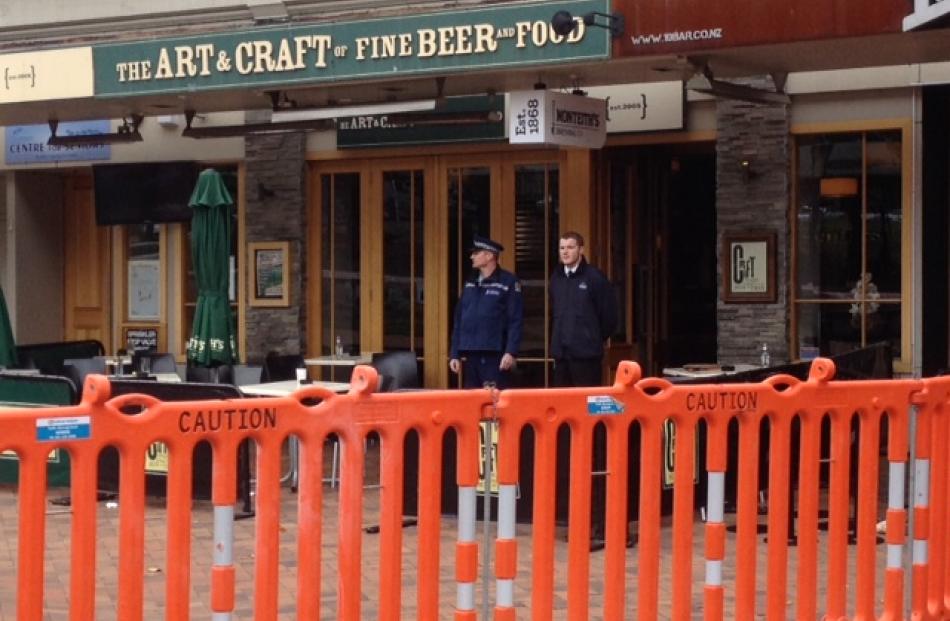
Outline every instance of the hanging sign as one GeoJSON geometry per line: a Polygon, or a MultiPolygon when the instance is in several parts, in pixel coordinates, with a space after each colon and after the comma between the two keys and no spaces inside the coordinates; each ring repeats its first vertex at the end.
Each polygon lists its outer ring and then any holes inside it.
{"type": "MultiPolygon", "coordinates": [[[[52,132],[47,124],[8,126],[4,128],[5,145],[4,145],[6,165],[42,163],[65,161],[86,161],[107,160],[111,159],[111,146],[107,144],[72,145],[66,146],[47,144],[52,132]]],[[[107,133],[113,130],[109,120],[65,122],[59,124],[58,134],[62,136],[75,136],[107,133]]]]}
{"type": "Polygon", "coordinates": [[[608,0],[575,0],[551,2],[511,3],[484,8],[424,14],[408,14],[389,18],[215,33],[199,36],[100,45],[93,48],[96,97],[107,97],[277,85],[286,86],[377,77],[396,80],[405,75],[442,75],[461,71],[533,66],[554,63],[587,62],[609,57],[612,45],[606,29],[585,27],[581,16],[591,12],[608,13],[608,0]],[[567,36],[555,33],[550,18],[560,9],[577,16],[577,27],[567,36]]]}
{"type": "Polygon", "coordinates": [[[684,128],[685,94],[682,81],[662,82],[595,87],[585,89],[590,97],[605,99],[607,103],[607,133],[677,130],[684,128]]]}
{"type": "Polygon", "coordinates": [[[606,100],[553,91],[531,90],[511,92],[509,96],[509,112],[508,116],[509,142],[513,144],[568,146],[591,148],[601,148],[606,140],[606,100]]]}

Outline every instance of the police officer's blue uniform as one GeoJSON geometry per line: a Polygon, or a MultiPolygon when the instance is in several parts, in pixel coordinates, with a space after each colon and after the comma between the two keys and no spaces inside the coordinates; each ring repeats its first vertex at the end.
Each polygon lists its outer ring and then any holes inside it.
{"type": "Polygon", "coordinates": [[[463,383],[466,388],[481,387],[487,382],[493,382],[500,388],[505,388],[510,384],[509,373],[499,370],[500,361],[505,352],[517,357],[522,336],[523,302],[520,283],[515,275],[497,266],[492,274],[480,280],[476,277],[466,282],[456,308],[451,345],[451,359],[458,359],[465,355],[466,361],[463,383]]]}

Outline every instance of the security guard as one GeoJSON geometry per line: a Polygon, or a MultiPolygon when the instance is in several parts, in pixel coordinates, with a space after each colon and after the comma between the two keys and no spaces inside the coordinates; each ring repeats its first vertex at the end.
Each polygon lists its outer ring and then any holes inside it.
{"type": "Polygon", "coordinates": [[[604,343],[616,331],[618,316],[616,297],[609,281],[601,271],[588,263],[583,255],[584,239],[579,233],[570,230],[559,237],[559,258],[563,268],[553,271],[549,288],[552,313],[551,353],[554,359],[553,385],[558,387],[575,386],[596,386],[601,384],[604,343]]]}
{"type": "Polygon", "coordinates": [[[502,245],[490,239],[475,235],[471,252],[472,267],[477,273],[466,282],[456,307],[451,343],[450,368],[455,374],[461,370],[460,358],[465,355],[467,362],[462,384],[467,388],[482,387],[485,383],[494,382],[499,389],[510,386],[509,372],[515,365],[522,334],[523,302],[520,282],[515,275],[498,266],[498,255],[503,249],[502,245]]]}

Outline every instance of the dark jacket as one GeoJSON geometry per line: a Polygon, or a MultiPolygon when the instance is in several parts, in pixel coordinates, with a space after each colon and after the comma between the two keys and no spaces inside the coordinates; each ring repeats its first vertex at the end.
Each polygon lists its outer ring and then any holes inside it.
{"type": "Polygon", "coordinates": [[[617,304],[614,292],[608,280],[601,271],[587,263],[586,258],[582,258],[571,278],[566,277],[563,266],[558,266],[551,278],[550,295],[553,318],[551,353],[555,359],[600,358],[604,351],[604,342],[615,332],[617,325],[617,304]]]}
{"type": "Polygon", "coordinates": [[[494,272],[479,283],[476,276],[466,282],[456,307],[451,344],[451,358],[458,359],[461,352],[480,351],[518,354],[522,335],[523,307],[521,285],[514,274],[497,267],[494,272]]]}

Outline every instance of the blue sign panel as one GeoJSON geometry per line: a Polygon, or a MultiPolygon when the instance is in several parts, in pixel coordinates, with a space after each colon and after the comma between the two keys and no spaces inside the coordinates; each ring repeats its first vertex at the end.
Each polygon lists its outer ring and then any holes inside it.
{"type": "Polygon", "coordinates": [[[89,439],[91,435],[91,425],[89,416],[58,418],[48,418],[36,420],[37,441],[47,441],[82,440],[89,439]]]}
{"type": "Polygon", "coordinates": [[[618,401],[610,396],[587,396],[587,407],[589,415],[612,415],[623,414],[625,409],[623,403],[618,401]]]}
{"type": "MultiPolygon", "coordinates": [[[[69,146],[55,146],[46,144],[52,134],[48,124],[34,125],[9,126],[5,128],[5,161],[6,165],[76,161],[110,160],[112,147],[108,144],[101,144],[69,146]]],[[[58,124],[57,136],[65,136],[109,133],[111,129],[110,120],[95,120],[97,121],[65,122],[58,124]]]]}

